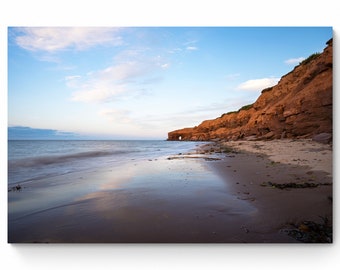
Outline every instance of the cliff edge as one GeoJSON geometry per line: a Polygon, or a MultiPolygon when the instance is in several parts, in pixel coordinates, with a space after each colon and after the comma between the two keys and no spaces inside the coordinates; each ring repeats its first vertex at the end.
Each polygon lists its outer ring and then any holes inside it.
{"type": "Polygon", "coordinates": [[[260,139],[303,138],[309,138],[322,133],[332,134],[332,112],[333,58],[333,38],[326,42],[327,46],[322,53],[312,55],[303,61],[290,72],[282,77],[277,85],[263,90],[261,94],[255,103],[242,107],[239,111],[227,113],[213,120],[206,120],[196,127],[177,130],[168,133],[168,140],[177,140],[206,141],[219,139],[228,140],[235,140],[247,138],[260,139]]]}

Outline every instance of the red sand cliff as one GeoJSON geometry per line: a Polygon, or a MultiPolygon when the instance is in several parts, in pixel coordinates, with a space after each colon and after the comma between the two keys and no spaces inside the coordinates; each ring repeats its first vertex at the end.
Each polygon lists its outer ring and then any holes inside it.
{"type": "Polygon", "coordinates": [[[217,139],[236,140],[248,137],[262,139],[299,138],[309,138],[322,133],[332,134],[332,103],[333,45],[332,39],[327,42],[327,46],[321,54],[312,56],[308,58],[299,65],[292,71],[281,78],[277,85],[263,90],[261,94],[254,104],[242,108],[237,112],[233,112],[227,113],[216,119],[203,121],[199,126],[191,128],[186,128],[174,131],[168,133],[168,140],[199,140],[204,141],[217,139]]]}

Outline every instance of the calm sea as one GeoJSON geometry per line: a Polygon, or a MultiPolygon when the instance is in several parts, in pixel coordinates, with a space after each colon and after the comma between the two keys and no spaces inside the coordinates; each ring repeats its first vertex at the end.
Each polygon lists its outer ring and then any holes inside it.
{"type": "Polygon", "coordinates": [[[184,153],[194,149],[197,145],[203,143],[191,142],[157,141],[150,141],[146,140],[142,141],[120,140],[98,141],[88,140],[84,141],[60,140],[56,141],[46,140],[12,140],[8,142],[8,184],[11,185],[48,177],[61,175],[79,171],[83,171],[106,166],[119,166],[119,164],[140,160],[161,158],[180,153],[184,153]]]}

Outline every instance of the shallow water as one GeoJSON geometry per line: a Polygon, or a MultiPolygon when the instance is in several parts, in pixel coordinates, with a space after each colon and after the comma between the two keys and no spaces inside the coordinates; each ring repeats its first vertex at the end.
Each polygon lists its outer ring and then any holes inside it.
{"type": "Polygon", "coordinates": [[[146,160],[186,152],[201,144],[196,142],[149,141],[117,141],[113,140],[109,141],[75,141],[67,140],[63,141],[39,140],[25,140],[17,141],[8,141],[8,184],[20,183],[52,176],[55,176],[97,168],[108,166],[115,166],[136,160],[146,160]]]}
{"type": "Polygon", "coordinates": [[[168,154],[182,151],[186,146],[181,146],[166,153],[167,154],[144,158],[127,159],[118,163],[109,162],[102,166],[89,167],[85,170],[79,170],[54,176],[47,176],[21,183],[22,187],[21,191],[12,191],[8,193],[9,208],[9,242],[29,242],[100,243],[104,242],[121,243],[134,242],[138,243],[181,242],[240,242],[240,224],[250,218],[256,213],[256,209],[248,202],[239,200],[230,194],[227,181],[223,180],[210,169],[207,162],[214,162],[196,158],[188,158],[168,160],[168,154]]]}

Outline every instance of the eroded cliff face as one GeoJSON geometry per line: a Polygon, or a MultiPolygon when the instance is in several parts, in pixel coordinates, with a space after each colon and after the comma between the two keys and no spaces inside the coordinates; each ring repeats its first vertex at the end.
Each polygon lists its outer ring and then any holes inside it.
{"type": "Polygon", "coordinates": [[[227,113],[216,119],[203,121],[199,126],[191,128],[186,128],[174,131],[168,133],[168,140],[190,140],[207,141],[216,139],[235,140],[246,138],[263,139],[298,138],[307,138],[312,137],[317,134],[326,133],[332,134],[332,116],[333,52],[332,39],[327,42],[327,46],[321,54],[309,58],[296,67],[292,71],[281,78],[277,85],[263,90],[261,94],[254,104],[238,111],[227,113]]]}

